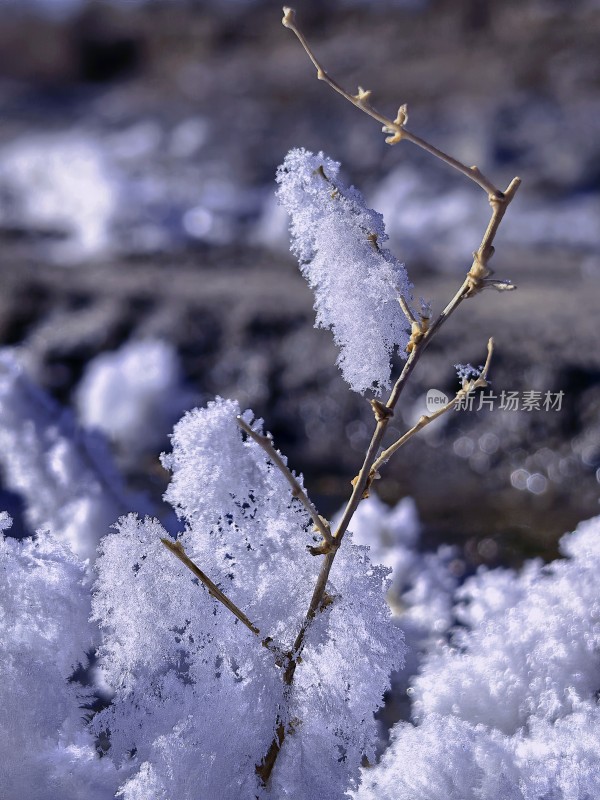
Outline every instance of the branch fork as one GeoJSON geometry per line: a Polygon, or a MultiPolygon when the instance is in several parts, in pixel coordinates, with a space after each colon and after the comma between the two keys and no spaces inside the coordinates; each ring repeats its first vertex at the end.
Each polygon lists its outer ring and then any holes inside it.
{"type": "MultiPolygon", "coordinates": [[[[477,167],[466,165],[407,130],[408,111],[406,105],[401,105],[393,121],[370,106],[371,91],[359,87],[356,95],[350,94],[327,73],[316,57],[303,34],[296,25],[296,16],[293,9],[284,6],[282,24],[295,34],[317,71],[317,77],[355,106],[382,125],[388,145],[406,139],[465,176],[486,192],[492,208],[492,215],[468,273],[455,295],[432,323],[430,311],[424,307],[419,317],[413,313],[405,299],[400,297],[399,303],[411,325],[411,336],[407,347],[408,357],[386,403],[375,400],[370,401],[375,416],[376,426],[359,472],[352,482],[353,489],[336,530],[332,533],[330,525],[319,513],[296,477],[287,466],[273,444],[272,438],[258,433],[241,417],[236,418],[240,428],[262,448],[290,485],[293,496],[305,506],[323,540],[309,552],[324,557],[306,614],[290,652],[275,646],[270,636],[262,640],[262,644],[276,654],[276,664],[283,667],[283,682],[287,693],[292,685],[296,668],[300,661],[307,631],[314,617],[330,603],[327,584],[336,553],[361,500],[368,496],[371,484],[379,475],[379,469],[407,440],[432,421],[455,406],[467,393],[488,385],[487,377],[493,351],[493,340],[489,339],[486,363],[479,376],[465,381],[455,397],[435,413],[422,416],[415,425],[387,449],[380,453],[383,440],[397,403],[419,359],[434,336],[463,301],[490,286],[502,291],[515,288],[509,281],[492,280],[488,263],[494,252],[493,242],[502,219],[520,184],[520,178],[514,178],[505,192],[501,192],[477,167]]],[[[165,546],[185,564],[204,584],[212,595],[222,603],[256,635],[260,637],[260,630],[201,571],[189,558],[179,543],[163,539],[165,546]]],[[[277,715],[273,739],[267,752],[255,769],[263,785],[267,786],[279,753],[292,726],[284,722],[283,715],[277,715]]],[[[322,177],[330,182],[322,169],[322,177]]]]}
{"type": "Polygon", "coordinates": [[[381,453],[374,462],[369,473],[369,488],[373,481],[379,477],[379,471],[406,442],[422,429],[455,407],[469,394],[479,388],[485,388],[489,385],[487,379],[494,348],[494,342],[491,337],[488,342],[487,358],[484,366],[478,377],[464,380],[461,388],[456,394],[454,398],[431,414],[421,416],[415,425],[411,428],[390,446],[381,453]]]}

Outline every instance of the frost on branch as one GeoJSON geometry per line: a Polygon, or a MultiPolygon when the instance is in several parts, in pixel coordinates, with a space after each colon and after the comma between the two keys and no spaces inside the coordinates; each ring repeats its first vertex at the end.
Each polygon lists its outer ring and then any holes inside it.
{"type": "Polygon", "coordinates": [[[338,362],[345,379],[355,391],[362,393],[369,389],[379,392],[390,383],[390,359],[395,347],[403,356],[409,339],[408,324],[397,299],[401,295],[409,301],[411,288],[404,268],[382,244],[388,240],[381,215],[367,208],[361,194],[353,187],[346,187],[338,177],[340,164],[320,154],[315,155],[303,149],[291,150],[278,170],[279,198],[291,217],[292,250],[299,260],[302,273],[315,293],[316,326],[332,329],[335,340],[341,350],[338,362]]]}
{"type": "MultiPolygon", "coordinates": [[[[251,797],[255,789],[254,756],[257,749],[268,747],[283,689],[270,652],[225,609],[218,605],[161,543],[160,537],[167,535],[157,521],[141,521],[132,516],[121,519],[117,533],[104,539],[93,611],[104,631],[104,643],[100,650],[105,679],[117,690],[112,705],[93,719],[94,730],[109,732],[112,758],[121,768],[124,798],[159,797],[195,800],[199,797],[251,797]]],[[[225,561],[218,572],[203,566],[221,586],[228,585],[225,561]]],[[[238,601],[235,591],[229,592],[238,601]]]]}
{"type": "Polygon", "coordinates": [[[598,589],[600,569],[600,517],[581,525],[575,533],[563,538],[561,548],[567,559],[544,566],[538,562],[529,563],[520,577],[508,570],[481,572],[462,586],[454,613],[462,625],[443,652],[430,654],[414,684],[416,725],[401,724],[395,727],[392,744],[375,770],[365,772],[356,800],[407,800],[416,796],[436,800],[496,800],[500,797],[512,800],[586,800],[600,796],[600,602],[598,589]]]}
{"type": "Polygon", "coordinates": [[[472,380],[479,378],[485,366],[481,365],[477,368],[474,367],[470,364],[454,364],[455,368],[457,372],[457,376],[461,385],[472,380]]]}
{"type": "Polygon", "coordinates": [[[383,601],[388,570],[370,563],[367,548],[351,544],[351,534],[334,561],[329,588],[333,602],[314,622],[296,674],[290,700],[290,714],[299,720],[297,730],[283,748],[273,778],[273,797],[329,798],[336,800],[346,797],[345,789],[357,785],[361,758],[374,762],[379,729],[372,713],[383,703],[383,692],[389,687],[390,673],[403,665],[405,650],[403,635],[399,628],[391,623],[389,610],[383,601]]]}
{"type": "MultiPolygon", "coordinates": [[[[166,496],[186,525],[179,538],[189,556],[261,630],[258,637],[238,622],[159,541],[166,534],[157,521],[121,518],[117,533],[103,539],[93,613],[105,632],[101,654],[105,677],[117,692],[113,705],[95,718],[94,729],[110,731],[112,757],[122,767],[124,800],[150,796],[190,800],[213,797],[225,800],[251,800],[262,791],[254,767],[264,759],[279,723],[286,725],[286,738],[271,781],[272,796],[343,798],[350,781],[357,778],[362,755],[370,756],[377,736],[373,713],[381,703],[391,669],[402,663],[402,634],[390,622],[384,596],[386,571],[370,565],[364,549],[345,543],[338,555],[328,588],[332,602],[314,619],[292,687],[284,687],[283,668],[308,608],[320,564],[305,548],[316,543],[309,516],[292,494],[288,483],[255,441],[244,436],[235,420],[241,411],[235,402],[220,400],[186,414],[176,427],[172,439],[173,450],[162,461],[174,474],[166,496]],[[263,637],[271,637],[282,657],[260,644],[263,637]]],[[[251,424],[260,433],[261,422],[251,424]]]]}
{"type": "MultiPolygon", "coordinates": [[[[116,789],[116,777],[108,759],[98,760],[92,738],[82,725],[83,710],[81,706],[90,700],[81,685],[69,680],[79,665],[88,663],[86,653],[93,645],[93,628],[89,625],[90,599],[85,566],[50,534],[41,531],[35,540],[27,539],[20,541],[0,535],[0,641],[2,645],[2,679],[0,683],[0,785],[2,798],[36,800],[107,800],[116,789]]],[[[0,529],[8,528],[11,520],[4,514],[0,514],[0,529]]]]}

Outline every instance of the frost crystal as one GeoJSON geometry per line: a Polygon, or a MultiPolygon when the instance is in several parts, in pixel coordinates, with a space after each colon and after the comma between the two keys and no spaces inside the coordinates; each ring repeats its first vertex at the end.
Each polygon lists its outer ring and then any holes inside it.
{"type": "Polygon", "coordinates": [[[457,372],[457,376],[461,384],[467,381],[477,379],[481,374],[484,368],[484,365],[480,365],[477,369],[470,364],[454,364],[455,368],[457,372]]]}
{"type": "MultiPolygon", "coordinates": [[[[96,754],[92,737],[81,725],[82,704],[90,700],[81,685],[69,680],[78,665],[85,664],[93,641],[93,628],[89,625],[90,597],[84,564],[48,533],[40,532],[36,540],[27,539],[22,542],[0,535],[0,640],[2,644],[2,679],[0,683],[0,784],[2,797],[8,800],[107,800],[117,787],[116,775],[108,759],[100,761],[96,754]]],[[[0,528],[6,529],[11,519],[0,513],[0,528]]]]}
{"type": "Polygon", "coordinates": [[[394,728],[392,745],[374,770],[363,772],[363,781],[355,800],[402,800],[421,796],[430,800],[514,800],[587,800],[600,796],[600,709],[598,698],[600,667],[600,604],[598,598],[598,575],[600,571],[600,518],[595,518],[561,541],[562,550],[569,558],[544,567],[538,562],[529,563],[519,577],[509,570],[479,573],[460,589],[455,614],[462,624],[442,653],[433,650],[414,683],[416,726],[403,723],[394,728]]]}
{"type": "Polygon", "coordinates": [[[381,215],[367,208],[361,194],[353,187],[346,187],[337,176],[341,165],[320,153],[315,155],[303,149],[293,149],[278,170],[279,199],[291,216],[292,250],[298,258],[302,273],[315,293],[316,325],[331,329],[341,350],[338,362],[345,379],[355,391],[362,393],[369,389],[379,392],[390,383],[390,359],[395,347],[402,356],[408,341],[408,326],[397,299],[401,294],[409,301],[411,288],[404,268],[382,244],[388,240],[381,215]]]}
{"type": "MultiPolygon", "coordinates": [[[[275,655],[260,643],[268,635],[283,654],[291,650],[309,604],[320,564],[305,548],[315,542],[310,519],[285,480],[257,443],[243,435],[235,420],[241,411],[236,403],[220,399],[185,415],[174,430],[171,453],[162,462],[174,473],[166,496],[186,525],[179,538],[191,558],[261,630],[257,638],[228,612],[159,541],[167,534],[156,520],[122,517],[116,533],[103,539],[93,611],[104,632],[101,656],[105,677],[117,692],[111,706],[94,718],[94,730],[110,732],[111,755],[122,767],[124,800],[147,798],[250,800],[263,793],[254,768],[267,753],[280,721],[288,731],[272,778],[269,796],[342,799],[349,784],[357,779],[362,756],[372,757],[377,734],[373,713],[382,702],[391,670],[401,665],[404,647],[400,629],[389,624],[389,611],[385,602],[386,570],[371,566],[364,548],[351,545],[350,535],[339,552],[327,586],[332,603],[314,619],[292,687],[286,688],[275,655]]],[[[261,421],[251,423],[260,432],[261,421]]]]}

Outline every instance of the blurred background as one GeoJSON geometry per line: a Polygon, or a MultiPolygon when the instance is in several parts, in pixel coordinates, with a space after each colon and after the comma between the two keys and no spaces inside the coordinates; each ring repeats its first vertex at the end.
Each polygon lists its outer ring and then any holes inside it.
{"type": "MultiPolygon", "coordinates": [[[[258,0],[112,0],[0,0],[0,335],[3,346],[17,347],[32,377],[61,404],[73,406],[82,423],[105,431],[130,485],[159,499],[168,479],[156,458],[181,411],[218,394],[237,398],[262,417],[326,514],[334,513],[346,497],[374,425],[370,406],[342,382],[330,333],[313,329],[312,297],[288,251],[287,219],[273,197],[275,170],[291,147],[302,146],[341,160],[345,175],[385,217],[391,248],[406,264],[418,297],[429,299],[438,312],[457,289],[488,221],[489,207],[481,190],[408,143],[389,148],[375,124],[321,84],[295,37],[281,26],[280,4],[258,0]]],[[[408,495],[415,499],[427,548],[443,541],[458,542],[470,564],[516,563],[534,553],[552,556],[558,536],[598,510],[600,474],[600,349],[597,344],[600,292],[600,3],[596,0],[297,0],[298,20],[327,69],[348,89],[370,88],[375,106],[393,117],[399,103],[409,103],[409,129],[469,164],[476,164],[503,189],[517,173],[524,181],[496,239],[495,274],[519,285],[516,293],[487,292],[464,304],[423,357],[392,426],[397,435],[419,417],[427,390],[457,391],[455,362],[482,364],[488,336],[496,337],[492,391],[564,393],[560,410],[455,412],[411,442],[388,467],[376,490],[390,504],[408,495]]],[[[19,519],[19,498],[6,489],[3,506],[19,519]]]]}

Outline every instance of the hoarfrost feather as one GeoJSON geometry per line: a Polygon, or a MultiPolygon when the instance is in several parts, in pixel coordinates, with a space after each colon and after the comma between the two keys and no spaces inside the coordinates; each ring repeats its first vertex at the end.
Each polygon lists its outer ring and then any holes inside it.
{"type": "MultiPolygon", "coordinates": [[[[105,632],[101,655],[107,681],[117,691],[112,706],[95,717],[94,729],[110,731],[112,755],[123,763],[123,797],[134,800],[147,788],[183,800],[197,800],[198,795],[226,800],[253,800],[261,791],[254,768],[267,753],[279,721],[291,727],[272,778],[271,796],[342,799],[350,781],[356,781],[362,755],[372,756],[377,734],[373,713],[381,703],[391,670],[402,663],[404,648],[401,631],[389,623],[390,613],[385,601],[386,570],[371,566],[365,548],[351,546],[350,538],[339,551],[328,588],[334,602],[313,621],[292,689],[287,690],[273,655],[194,579],[193,575],[159,543],[165,532],[157,521],[130,516],[120,519],[117,533],[103,539],[93,613],[105,632]]],[[[167,495],[186,525],[179,538],[189,555],[259,628],[261,637],[271,636],[284,652],[291,650],[309,604],[320,563],[305,547],[316,542],[310,519],[285,480],[255,441],[243,435],[235,419],[241,412],[236,402],[219,399],[186,415],[176,427],[172,440],[173,450],[162,461],[174,473],[167,495]]],[[[260,433],[263,425],[248,412],[243,417],[260,433]]]]}
{"type": "Polygon", "coordinates": [[[291,216],[292,250],[299,260],[302,273],[315,293],[316,325],[331,329],[341,351],[337,362],[345,379],[355,391],[363,393],[370,388],[378,393],[390,383],[390,359],[395,347],[404,357],[408,338],[408,325],[398,302],[399,294],[410,300],[410,286],[404,267],[382,245],[387,239],[381,215],[367,208],[361,194],[352,187],[346,187],[338,177],[340,165],[320,153],[315,155],[303,149],[291,150],[278,171],[279,199],[291,216]]]}

